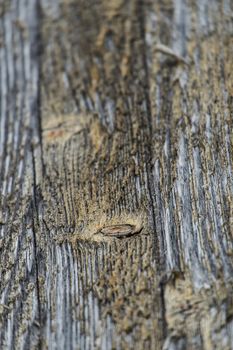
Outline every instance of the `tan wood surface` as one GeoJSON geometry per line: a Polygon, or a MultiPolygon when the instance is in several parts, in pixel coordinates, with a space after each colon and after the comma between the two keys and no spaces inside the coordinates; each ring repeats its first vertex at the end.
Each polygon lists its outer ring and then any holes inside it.
{"type": "Polygon", "coordinates": [[[233,2],[228,0],[0,0],[0,349],[136,350],[233,349],[233,86],[233,2]]]}

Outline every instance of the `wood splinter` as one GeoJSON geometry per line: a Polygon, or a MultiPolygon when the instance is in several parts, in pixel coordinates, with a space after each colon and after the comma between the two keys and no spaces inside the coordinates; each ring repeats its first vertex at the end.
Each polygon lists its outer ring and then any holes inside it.
{"type": "Polygon", "coordinates": [[[96,233],[100,233],[107,236],[111,237],[115,237],[119,238],[128,237],[141,232],[142,228],[142,226],[138,226],[129,224],[116,224],[118,225],[114,225],[106,226],[98,230],[96,233]]]}
{"type": "Polygon", "coordinates": [[[178,62],[181,62],[188,65],[189,64],[187,60],[181,56],[177,54],[177,53],[167,46],[162,44],[157,44],[155,47],[155,51],[159,52],[172,57],[178,62]]]}

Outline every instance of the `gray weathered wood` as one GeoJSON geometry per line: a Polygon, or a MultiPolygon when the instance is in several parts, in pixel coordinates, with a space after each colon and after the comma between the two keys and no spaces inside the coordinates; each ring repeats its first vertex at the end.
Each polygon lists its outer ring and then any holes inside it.
{"type": "MultiPolygon", "coordinates": [[[[211,349],[233,349],[233,175],[232,158],[233,134],[232,74],[233,40],[232,2],[228,0],[164,0],[160,1],[136,0],[8,0],[0,2],[0,276],[0,349],[7,349],[211,349]],[[102,228],[114,225],[133,225],[133,234],[120,238],[110,234],[118,229],[102,228]]],[[[121,226],[121,233],[126,231],[130,228],[121,226]]]]}

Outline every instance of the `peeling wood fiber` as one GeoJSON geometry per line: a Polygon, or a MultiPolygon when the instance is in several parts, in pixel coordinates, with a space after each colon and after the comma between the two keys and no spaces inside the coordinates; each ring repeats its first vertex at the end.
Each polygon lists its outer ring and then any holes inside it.
{"type": "Polygon", "coordinates": [[[232,2],[228,0],[128,0],[0,0],[0,349],[77,349],[84,350],[135,349],[192,350],[233,349],[233,85],[233,39],[232,2]]]}

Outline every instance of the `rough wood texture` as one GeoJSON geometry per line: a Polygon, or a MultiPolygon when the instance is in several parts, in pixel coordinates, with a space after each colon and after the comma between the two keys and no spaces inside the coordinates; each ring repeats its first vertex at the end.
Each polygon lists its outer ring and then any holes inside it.
{"type": "Polygon", "coordinates": [[[228,0],[154,0],[5,0],[0,2],[0,265],[0,349],[161,349],[165,350],[202,349],[233,349],[233,168],[232,163],[233,131],[232,75],[233,39],[232,2],[228,0]],[[130,224],[136,227],[136,234],[124,238],[110,237],[98,231],[104,226],[130,224]]]}

